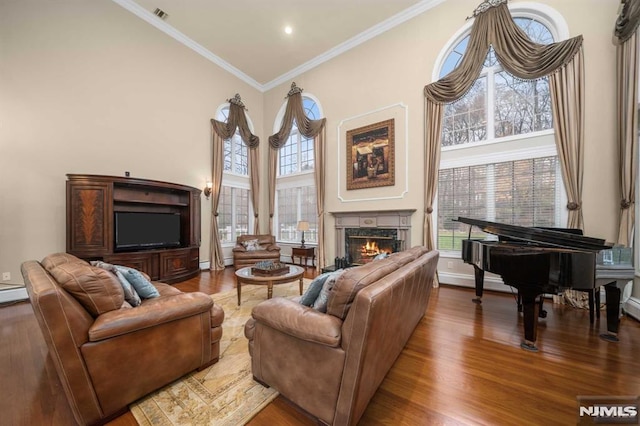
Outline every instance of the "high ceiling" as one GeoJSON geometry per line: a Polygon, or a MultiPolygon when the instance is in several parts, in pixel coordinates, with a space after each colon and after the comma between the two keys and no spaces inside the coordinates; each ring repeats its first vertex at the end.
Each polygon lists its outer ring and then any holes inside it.
{"type": "Polygon", "coordinates": [[[260,90],[268,89],[316,65],[441,3],[446,0],[230,0],[224,1],[202,0],[112,0],[237,75],[260,90]],[[153,14],[157,8],[168,15],[164,21],[153,14]],[[286,34],[284,29],[287,25],[292,28],[292,34],[286,34]]]}

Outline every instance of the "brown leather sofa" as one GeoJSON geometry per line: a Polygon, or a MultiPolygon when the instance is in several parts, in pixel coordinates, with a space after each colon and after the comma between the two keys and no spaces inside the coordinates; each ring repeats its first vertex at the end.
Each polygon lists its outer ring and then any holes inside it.
{"type": "Polygon", "coordinates": [[[133,307],[125,302],[122,286],[113,273],[90,265],[86,262],[66,253],[58,253],[46,257],[42,262],[28,261],[23,263],[21,269],[32,306],[75,419],[81,425],[102,424],[127,410],[128,404],[190,372],[217,362],[224,314],[221,308],[213,303],[211,297],[203,293],[184,293],[168,284],[152,283],[161,296],[143,300],[139,306],[133,307]]]}
{"type": "Polygon", "coordinates": [[[372,397],[405,345],[426,310],[439,256],[438,251],[429,251],[424,247],[415,247],[406,251],[392,254],[387,258],[345,270],[336,280],[328,296],[327,312],[323,313],[286,298],[275,298],[259,303],[252,311],[252,318],[245,324],[245,335],[248,339],[254,379],[277,390],[280,394],[317,418],[320,423],[331,425],[353,425],[358,422],[372,397]]]}
{"type": "Polygon", "coordinates": [[[276,244],[274,235],[265,235],[242,235],[237,238],[236,246],[232,249],[233,253],[234,265],[235,270],[248,266],[251,266],[258,262],[267,260],[280,261],[280,247],[276,244]],[[248,242],[256,240],[257,246],[252,247],[248,242]],[[251,249],[255,247],[256,249],[251,249]]]}

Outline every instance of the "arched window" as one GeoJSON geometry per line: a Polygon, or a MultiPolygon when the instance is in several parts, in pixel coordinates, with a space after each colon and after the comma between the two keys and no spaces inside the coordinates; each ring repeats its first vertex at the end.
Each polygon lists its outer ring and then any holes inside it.
{"type": "MultiPolygon", "coordinates": [[[[222,244],[232,244],[236,242],[237,236],[249,233],[253,228],[253,214],[250,199],[250,187],[248,163],[248,149],[242,139],[237,128],[235,133],[231,138],[224,141],[223,179],[218,209],[218,226],[220,239],[222,244]]],[[[229,113],[229,103],[220,106],[216,115],[217,120],[227,122],[229,113]]],[[[250,129],[253,129],[252,123],[247,115],[250,129]]]]}
{"type": "MultiPolygon", "coordinates": [[[[504,71],[491,48],[479,77],[464,97],[445,107],[443,123],[437,207],[437,245],[440,250],[460,251],[463,236],[453,219],[463,216],[523,226],[562,227],[566,219],[566,198],[554,139],[550,92],[548,78],[533,80],[520,80],[504,71]]],[[[510,10],[515,22],[535,43],[546,44],[554,42],[563,23],[556,25],[547,13],[531,9],[531,3],[527,10],[510,10]]],[[[437,75],[444,76],[456,67],[464,54],[469,40],[470,26],[448,44],[437,75]]],[[[559,15],[551,14],[557,20],[559,15]]]]}
{"type": "MultiPolygon", "coordinates": [[[[446,107],[443,122],[442,146],[446,147],[541,131],[552,128],[551,102],[548,78],[525,81],[515,78],[502,69],[492,48],[490,49],[481,74],[474,85],[464,97],[446,107]]],[[[551,33],[545,25],[532,18],[517,18],[513,20],[534,41],[541,44],[547,44],[554,41],[551,33]]],[[[466,35],[452,50],[446,58],[440,72],[440,77],[449,73],[458,65],[466,49],[470,36],[466,35]]]]}
{"type": "MultiPolygon", "coordinates": [[[[300,220],[309,222],[309,231],[305,231],[305,243],[317,244],[317,227],[316,190],[314,178],[315,155],[314,154],[314,138],[305,138],[299,131],[295,122],[287,141],[279,151],[278,174],[276,180],[275,220],[274,227],[278,241],[295,243],[300,241],[297,224],[300,220]]],[[[303,94],[302,98],[304,110],[307,117],[314,120],[321,118],[320,107],[317,100],[311,95],[303,94]]],[[[280,128],[286,107],[285,101],[275,121],[274,129],[276,133],[280,128]]]]}

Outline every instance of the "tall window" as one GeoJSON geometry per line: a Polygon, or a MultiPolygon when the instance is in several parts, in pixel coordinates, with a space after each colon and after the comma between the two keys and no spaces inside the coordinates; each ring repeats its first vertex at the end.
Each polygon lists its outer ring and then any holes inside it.
{"type": "Polygon", "coordinates": [[[222,243],[230,243],[235,242],[238,235],[249,234],[249,211],[250,207],[249,198],[249,189],[227,185],[222,185],[218,211],[219,215],[218,217],[219,235],[222,243]]]}
{"type": "MultiPolygon", "coordinates": [[[[278,173],[276,187],[276,211],[274,227],[278,241],[295,243],[300,241],[297,223],[302,220],[309,222],[309,231],[305,231],[305,242],[317,243],[317,228],[316,191],[314,177],[315,156],[314,151],[314,140],[301,135],[295,122],[286,144],[279,151],[278,173]]],[[[308,95],[303,95],[303,106],[307,117],[314,120],[321,117],[320,109],[317,101],[308,95]]],[[[281,110],[276,121],[275,130],[279,129],[284,114],[285,104],[281,110]]]]}
{"type": "MultiPolygon", "coordinates": [[[[238,129],[231,138],[224,141],[223,179],[218,210],[218,225],[221,244],[228,244],[235,243],[237,236],[249,233],[252,228],[252,210],[250,200],[250,189],[248,159],[248,148],[241,139],[238,129]]],[[[221,106],[216,116],[217,120],[227,122],[229,113],[229,104],[221,106]]]]}
{"type": "MultiPolygon", "coordinates": [[[[554,138],[549,83],[547,78],[529,81],[515,78],[503,70],[492,48],[486,57],[483,70],[473,86],[464,97],[445,107],[442,135],[442,151],[438,185],[437,218],[437,245],[440,250],[460,251],[462,239],[467,237],[468,227],[453,220],[461,216],[524,226],[563,226],[565,196],[554,138]]],[[[528,13],[526,17],[514,17],[514,21],[535,42],[547,45],[555,40],[548,26],[528,13]]],[[[445,57],[440,70],[440,77],[446,75],[458,65],[468,45],[469,32],[458,39],[445,57]]]]}

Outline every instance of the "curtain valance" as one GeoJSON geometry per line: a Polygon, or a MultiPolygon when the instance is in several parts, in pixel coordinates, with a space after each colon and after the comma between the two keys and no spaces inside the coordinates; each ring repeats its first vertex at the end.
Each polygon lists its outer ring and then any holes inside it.
{"type": "Polygon", "coordinates": [[[245,107],[238,93],[234,98],[227,100],[230,103],[229,114],[227,122],[223,122],[213,119],[211,121],[214,132],[224,140],[230,139],[238,128],[242,140],[251,150],[259,146],[259,137],[251,133],[245,114],[245,107]]]}
{"type": "Polygon", "coordinates": [[[313,138],[319,134],[324,127],[326,119],[311,120],[305,115],[301,93],[303,89],[297,87],[294,81],[287,96],[288,98],[284,117],[279,132],[269,137],[269,143],[272,148],[277,149],[281,148],[285,143],[290,134],[294,121],[297,125],[298,129],[302,135],[308,138],[313,138]]]}
{"type": "Polygon", "coordinates": [[[640,0],[622,0],[622,9],[616,21],[614,32],[615,38],[614,42],[617,44],[621,44],[627,41],[631,36],[635,34],[640,22],[640,0]]]}
{"type": "Polygon", "coordinates": [[[425,97],[433,102],[443,104],[452,102],[462,97],[472,86],[480,74],[490,47],[492,45],[499,61],[505,70],[517,78],[526,79],[534,79],[544,77],[567,65],[581,49],[583,40],[582,35],[563,41],[546,45],[539,44],[531,41],[526,34],[512,19],[506,3],[502,3],[478,14],[472,28],[469,43],[460,64],[452,71],[438,81],[425,86],[424,91],[425,97]]]}

